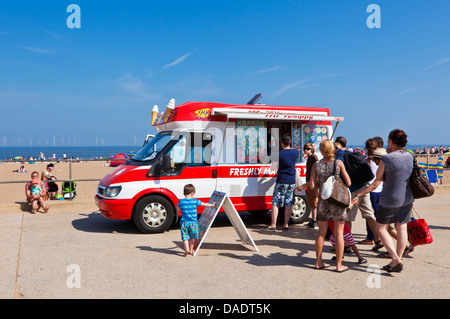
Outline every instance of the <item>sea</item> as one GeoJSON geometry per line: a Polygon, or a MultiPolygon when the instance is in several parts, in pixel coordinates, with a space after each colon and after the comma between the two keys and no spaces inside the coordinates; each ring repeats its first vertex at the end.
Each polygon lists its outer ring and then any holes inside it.
{"type": "Polygon", "coordinates": [[[14,159],[14,158],[19,156],[24,158],[31,157],[38,159],[42,152],[47,159],[51,158],[55,154],[56,159],[62,159],[65,153],[67,158],[92,159],[103,159],[109,157],[114,157],[117,153],[134,154],[142,148],[139,146],[74,146],[70,147],[56,146],[57,147],[47,146],[43,147],[39,146],[28,147],[24,146],[20,147],[16,147],[0,146],[0,160],[14,159]]]}
{"type": "MultiPolygon", "coordinates": [[[[55,146],[46,146],[42,147],[40,146],[26,147],[28,146],[16,147],[0,146],[0,160],[14,159],[14,158],[19,156],[25,158],[25,159],[30,156],[38,160],[41,151],[46,158],[51,158],[55,152],[56,159],[62,159],[65,153],[67,158],[92,159],[103,159],[109,157],[114,157],[117,153],[134,154],[140,150],[142,146],[75,146],[71,147],[55,146]]],[[[421,144],[423,145],[407,145],[407,149],[414,151],[416,148],[420,150],[425,147],[440,146],[439,144],[431,144],[427,145],[421,144]]],[[[354,149],[357,147],[364,149],[364,145],[351,145],[354,149]]],[[[446,149],[448,148],[444,145],[446,149]]]]}

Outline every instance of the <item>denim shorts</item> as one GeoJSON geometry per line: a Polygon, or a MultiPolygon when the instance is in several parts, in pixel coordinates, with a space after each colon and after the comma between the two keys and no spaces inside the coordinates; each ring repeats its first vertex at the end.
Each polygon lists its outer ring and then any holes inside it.
{"type": "Polygon", "coordinates": [[[198,222],[196,221],[185,221],[187,222],[182,222],[180,223],[181,235],[182,240],[185,241],[191,239],[197,240],[199,231],[198,228],[198,222]]]}
{"type": "Polygon", "coordinates": [[[275,206],[280,207],[289,206],[293,206],[294,202],[294,190],[296,186],[295,184],[282,184],[276,183],[274,189],[272,200],[272,205],[275,206]]]}

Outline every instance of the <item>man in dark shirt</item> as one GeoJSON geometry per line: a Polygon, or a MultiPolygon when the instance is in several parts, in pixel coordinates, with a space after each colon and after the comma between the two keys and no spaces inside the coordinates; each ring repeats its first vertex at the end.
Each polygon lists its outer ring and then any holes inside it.
{"type": "Polygon", "coordinates": [[[278,169],[276,182],[272,199],[271,222],[270,226],[265,229],[269,231],[275,231],[279,207],[285,207],[285,218],[283,228],[283,230],[287,230],[292,211],[292,206],[294,202],[294,195],[296,171],[295,164],[300,152],[291,148],[291,139],[289,135],[284,135],[281,139],[281,143],[282,149],[279,153],[278,169]]]}

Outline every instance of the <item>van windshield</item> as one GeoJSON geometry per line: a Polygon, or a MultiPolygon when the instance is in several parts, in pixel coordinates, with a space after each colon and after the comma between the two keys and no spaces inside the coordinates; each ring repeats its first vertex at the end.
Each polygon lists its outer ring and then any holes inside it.
{"type": "Polygon", "coordinates": [[[156,157],[159,153],[170,141],[172,137],[169,131],[165,133],[162,133],[157,135],[153,138],[139,151],[133,156],[132,161],[150,161],[156,157]]]}

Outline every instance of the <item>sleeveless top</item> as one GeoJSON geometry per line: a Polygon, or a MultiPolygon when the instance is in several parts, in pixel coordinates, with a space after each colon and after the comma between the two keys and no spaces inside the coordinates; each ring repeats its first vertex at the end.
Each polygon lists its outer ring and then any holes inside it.
{"type": "MultiPolygon", "coordinates": [[[[329,176],[332,176],[334,172],[334,161],[330,162],[323,162],[322,160],[316,162],[316,172],[318,180],[319,194],[317,209],[317,221],[341,221],[346,220],[345,208],[340,207],[326,200],[322,200],[321,197],[322,186],[329,176]]],[[[336,161],[336,170],[337,174],[340,174],[340,169],[336,161]]]]}
{"type": "Polygon", "coordinates": [[[381,192],[379,205],[388,208],[401,207],[410,204],[414,201],[411,189],[409,183],[409,179],[412,172],[414,159],[412,154],[406,151],[394,151],[396,152],[389,153],[381,157],[385,167],[385,178],[383,184],[383,188],[381,192]]]}
{"type": "MultiPolygon", "coordinates": [[[[324,162],[321,160],[316,162],[316,174],[318,178],[319,195],[319,199],[320,197],[321,189],[323,184],[324,184],[328,177],[333,175],[334,171],[334,162],[324,162]]],[[[340,169],[337,162],[336,163],[336,173],[340,175],[340,169]]]]}

